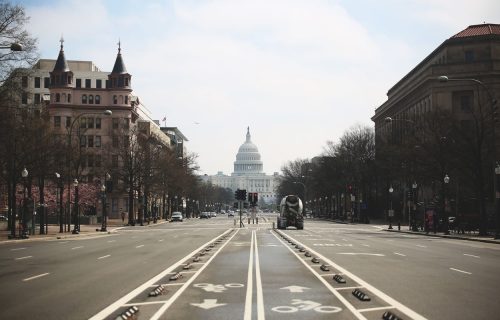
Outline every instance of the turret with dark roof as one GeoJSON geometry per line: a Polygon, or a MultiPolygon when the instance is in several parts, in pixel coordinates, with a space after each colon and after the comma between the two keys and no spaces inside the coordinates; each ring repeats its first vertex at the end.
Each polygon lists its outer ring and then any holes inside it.
{"type": "Polygon", "coordinates": [[[59,54],[53,70],[50,74],[51,78],[51,87],[72,87],[73,73],[70,69],[65,57],[63,44],[64,40],[62,37],[60,41],[61,42],[59,54]]]}
{"type": "Polygon", "coordinates": [[[127,71],[122,57],[121,50],[121,42],[118,42],[118,53],[114,65],[113,69],[111,73],[108,77],[111,88],[118,88],[131,89],[131,75],[127,71]]]}

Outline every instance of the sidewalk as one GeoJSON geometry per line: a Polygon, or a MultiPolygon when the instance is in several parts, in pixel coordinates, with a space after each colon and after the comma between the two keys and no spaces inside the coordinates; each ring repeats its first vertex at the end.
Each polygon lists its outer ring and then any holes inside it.
{"type": "Polygon", "coordinates": [[[451,231],[449,235],[444,234],[444,232],[429,232],[427,233],[423,231],[412,231],[408,230],[408,226],[401,226],[401,230],[398,230],[397,224],[396,226],[393,226],[393,229],[384,228],[383,230],[389,232],[411,234],[423,236],[444,238],[464,240],[500,244],[500,239],[495,239],[493,235],[483,236],[479,236],[477,232],[475,233],[464,233],[466,234],[451,233],[451,231]]]}
{"type": "MultiPolygon", "coordinates": [[[[9,239],[10,231],[6,230],[6,224],[1,226],[0,235],[0,243],[21,242],[28,242],[38,240],[42,240],[65,239],[79,237],[102,235],[112,233],[125,226],[120,219],[109,219],[107,225],[107,232],[101,232],[101,224],[80,225],[80,230],[79,234],[72,234],[72,232],[67,232],[59,233],[60,227],[57,225],[50,224],[48,227],[48,234],[39,234],[39,226],[37,226],[35,235],[29,235],[29,238],[25,239],[19,238],[19,230],[16,230],[16,239],[9,239]]],[[[143,226],[136,224],[136,228],[143,228],[150,227],[168,222],[164,220],[159,220],[156,224],[152,222],[148,225],[146,221],[143,226]]],[[[73,230],[74,225],[71,225],[71,230],[73,230]]],[[[66,228],[65,224],[64,228],[66,228]]]]}

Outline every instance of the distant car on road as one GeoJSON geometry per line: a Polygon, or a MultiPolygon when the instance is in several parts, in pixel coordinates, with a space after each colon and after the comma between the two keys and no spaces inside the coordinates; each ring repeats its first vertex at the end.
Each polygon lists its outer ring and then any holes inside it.
{"type": "Polygon", "coordinates": [[[216,212],[211,212],[210,215],[212,217],[217,217],[217,216],[216,212]]]}
{"type": "Polygon", "coordinates": [[[199,218],[202,219],[206,219],[210,218],[210,214],[207,212],[201,212],[199,218]]]}
{"type": "Polygon", "coordinates": [[[229,213],[228,211],[228,217],[234,217],[234,212],[230,211],[229,213]]]}
{"type": "Polygon", "coordinates": [[[183,217],[181,212],[173,212],[171,217],[171,221],[174,222],[174,221],[178,221],[182,222],[183,221],[183,217]]]}

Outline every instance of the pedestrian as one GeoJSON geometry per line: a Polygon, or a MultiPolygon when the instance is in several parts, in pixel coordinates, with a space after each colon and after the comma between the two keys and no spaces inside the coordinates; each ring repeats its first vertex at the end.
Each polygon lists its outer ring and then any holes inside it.
{"type": "Polygon", "coordinates": [[[123,210],[121,214],[122,222],[123,224],[124,222],[125,217],[125,213],[123,210]]]}

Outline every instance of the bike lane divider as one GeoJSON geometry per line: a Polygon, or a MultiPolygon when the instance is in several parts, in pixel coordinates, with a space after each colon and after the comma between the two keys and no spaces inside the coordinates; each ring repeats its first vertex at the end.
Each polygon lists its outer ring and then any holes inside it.
{"type": "Polygon", "coordinates": [[[356,312],[345,307],[338,297],[334,296],[323,284],[321,279],[314,275],[290,250],[287,243],[283,242],[272,233],[258,233],[257,244],[260,265],[265,317],[269,319],[351,319],[366,319],[356,315],[356,312]]]}
{"type": "Polygon", "coordinates": [[[232,319],[255,319],[253,309],[254,282],[253,269],[254,254],[252,250],[253,242],[253,230],[240,230],[206,267],[182,294],[160,319],[205,319],[209,320],[232,319]]]}
{"type": "Polygon", "coordinates": [[[234,229],[229,229],[222,234],[209,241],[160,273],[125,295],[89,319],[91,320],[118,319],[128,313],[133,308],[138,308],[138,312],[141,319],[160,319],[165,312],[191,283],[205,268],[230,240],[233,237],[239,232],[234,229]]]}
{"type": "Polygon", "coordinates": [[[290,251],[299,259],[315,274],[321,279],[324,284],[334,295],[339,297],[345,306],[357,314],[359,319],[398,319],[396,318],[406,319],[425,320],[426,318],[371,285],[331,260],[299,242],[291,236],[291,232],[275,231],[276,238],[287,246],[290,251]]]}

